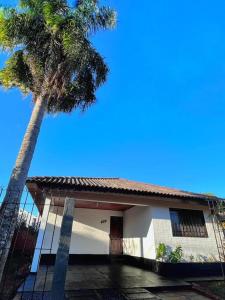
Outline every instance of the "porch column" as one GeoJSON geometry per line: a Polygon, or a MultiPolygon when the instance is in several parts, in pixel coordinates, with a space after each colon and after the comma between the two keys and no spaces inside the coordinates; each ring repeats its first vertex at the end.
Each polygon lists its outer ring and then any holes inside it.
{"type": "Polygon", "coordinates": [[[50,211],[51,200],[50,198],[46,198],[45,201],[42,215],[41,220],[40,228],[39,228],[37,240],[33,257],[31,269],[31,273],[36,273],[38,269],[42,248],[43,241],[45,233],[47,223],[48,219],[49,209],[50,211]]]}
{"type": "Polygon", "coordinates": [[[69,257],[69,253],[73,221],[74,213],[75,199],[71,198],[66,198],[65,201],[61,227],[60,231],[59,244],[56,256],[56,259],[54,269],[52,287],[52,300],[61,300],[65,299],[65,285],[66,275],[69,257]]]}

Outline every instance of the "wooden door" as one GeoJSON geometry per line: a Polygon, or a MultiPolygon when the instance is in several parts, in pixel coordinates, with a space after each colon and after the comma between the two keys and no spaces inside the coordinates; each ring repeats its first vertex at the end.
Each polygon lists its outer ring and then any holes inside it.
{"type": "Polygon", "coordinates": [[[115,255],[119,255],[123,254],[123,217],[119,217],[111,216],[110,225],[110,254],[115,255]]]}

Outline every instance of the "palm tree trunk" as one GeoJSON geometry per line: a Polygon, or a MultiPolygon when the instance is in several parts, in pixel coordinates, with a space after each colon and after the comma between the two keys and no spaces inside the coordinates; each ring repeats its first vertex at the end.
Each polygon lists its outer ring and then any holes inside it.
{"type": "Polygon", "coordinates": [[[45,102],[43,97],[41,97],[36,100],[32,114],[24,137],[19,153],[14,166],[2,205],[0,209],[0,282],[1,282],[4,269],[5,265],[8,255],[11,244],[17,221],[20,201],[25,184],[36,144],[39,133],[45,110],[45,102]]]}

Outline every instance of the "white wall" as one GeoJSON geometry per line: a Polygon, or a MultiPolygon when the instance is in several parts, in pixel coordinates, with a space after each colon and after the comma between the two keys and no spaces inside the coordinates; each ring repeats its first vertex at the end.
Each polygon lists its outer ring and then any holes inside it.
{"type": "MultiPolygon", "coordinates": [[[[138,207],[136,206],[124,212],[124,254],[152,259],[156,259],[156,249],[159,243],[164,243],[170,250],[174,250],[177,246],[181,246],[183,251],[185,261],[189,261],[193,259],[193,261],[214,261],[218,259],[218,252],[213,228],[208,210],[204,210],[204,214],[208,236],[207,238],[187,237],[174,237],[172,233],[172,229],[170,217],[169,207],[162,206],[152,207],[138,207]],[[194,259],[190,258],[194,255],[194,259]]],[[[189,207],[180,205],[180,208],[195,209],[193,206],[189,207]]]]}
{"type": "MultiPolygon", "coordinates": [[[[124,212],[92,209],[87,209],[75,208],[75,213],[74,217],[70,251],[71,254],[109,254],[109,245],[110,241],[109,237],[110,229],[110,216],[124,216],[124,233],[123,246],[124,254],[152,259],[156,258],[156,248],[161,242],[173,249],[177,246],[181,246],[184,252],[184,256],[185,260],[189,261],[192,254],[197,261],[205,259],[208,260],[213,257],[218,258],[218,253],[212,224],[209,218],[209,214],[207,210],[204,211],[205,220],[208,234],[208,238],[182,237],[173,237],[169,209],[169,207],[162,206],[144,206],[136,206],[129,209],[124,212]]],[[[57,252],[63,208],[55,208],[51,207],[49,213],[47,208],[43,216],[37,244],[38,248],[42,248],[41,253],[50,253],[54,254],[57,252]]],[[[39,257],[40,251],[36,248],[33,264],[34,268],[32,270],[35,272],[39,257]]],[[[193,206],[187,207],[181,205],[180,208],[196,209],[193,206]]]]}
{"type": "Polygon", "coordinates": [[[50,208],[51,200],[52,199],[46,198],[42,214],[41,222],[39,230],[34,253],[32,262],[31,271],[32,272],[37,272],[38,267],[41,253],[42,245],[44,239],[45,231],[47,223],[50,208]]]}
{"type": "MultiPolygon", "coordinates": [[[[121,216],[124,214],[119,211],[99,210],[95,209],[91,209],[75,208],[75,209],[70,250],[70,254],[109,254],[109,246],[110,220],[110,216],[121,216]]],[[[57,251],[60,232],[60,228],[62,220],[62,216],[63,208],[58,208],[58,212],[56,208],[51,208],[49,213],[47,225],[44,237],[42,253],[50,253],[55,254],[57,251]]]]}
{"type": "Polygon", "coordinates": [[[155,247],[153,226],[152,219],[151,211],[151,207],[140,207],[136,206],[125,211],[124,214],[124,233],[123,246],[124,254],[130,255],[138,257],[143,257],[151,259],[155,259],[155,247]]]}
{"type": "MultiPolygon", "coordinates": [[[[181,246],[183,250],[184,254],[184,259],[190,262],[190,256],[193,255],[194,257],[194,261],[209,260],[214,258],[212,257],[218,258],[218,252],[212,224],[209,215],[209,211],[207,210],[204,211],[204,214],[208,236],[207,238],[187,237],[174,237],[172,234],[172,230],[170,216],[169,207],[152,207],[151,211],[152,213],[154,233],[155,242],[156,248],[160,242],[161,242],[167,245],[173,249],[177,246],[181,246]]],[[[195,209],[193,206],[191,209],[195,209]]]]}

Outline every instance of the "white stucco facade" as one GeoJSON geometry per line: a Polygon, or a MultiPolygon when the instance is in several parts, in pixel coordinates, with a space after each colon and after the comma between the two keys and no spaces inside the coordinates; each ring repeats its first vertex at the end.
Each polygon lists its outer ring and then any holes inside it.
{"type": "MultiPolygon", "coordinates": [[[[96,209],[76,208],[75,210],[71,240],[70,249],[70,254],[109,254],[109,245],[110,237],[109,239],[110,227],[110,216],[121,216],[124,214],[120,211],[100,210],[96,209]]],[[[60,228],[62,220],[63,207],[57,208],[51,207],[49,213],[47,225],[43,242],[42,253],[49,254],[47,253],[56,254],[58,246],[60,232],[60,228]]]]}
{"type": "Polygon", "coordinates": [[[124,217],[123,248],[124,254],[130,255],[132,256],[143,257],[151,259],[155,259],[156,256],[155,247],[154,231],[152,217],[152,210],[150,206],[142,207],[136,206],[131,208],[124,212],[124,217]]]}
{"type": "MultiPolygon", "coordinates": [[[[170,248],[173,249],[178,246],[182,246],[185,261],[190,261],[192,256],[194,261],[212,261],[218,259],[218,252],[214,232],[211,220],[209,214],[209,210],[203,210],[206,226],[208,237],[177,237],[173,236],[172,231],[170,216],[169,207],[152,207],[151,210],[152,211],[153,223],[155,242],[156,247],[161,241],[170,248]]],[[[191,209],[195,209],[194,207],[191,209]]]]}
{"type": "Polygon", "coordinates": [[[164,243],[167,247],[169,251],[174,250],[177,246],[181,246],[183,251],[183,258],[186,262],[191,260],[200,262],[207,261],[216,261],[218,258],[218,251],[213,226],[207,209],[203,210],[208,237],[177,237],[173,236],[169,208],[178,208],[195,209],[195,207],[179,206],[151,206],[147,207],[134,207],[128,210],[124,214],[124,254],[151,259],[156,259],[156,249],[160,243],[164,243]]]}
{"type": "MultiPolygon", "coordinates": [[[[177,205],[171,206],[162,205],[140,206],[134,206],[124,211],[119,211],[79,208],[75,208],[70,249],[70,254],[103,254],[108,255],[110,250],[110,216],[123,216],[123,254],[150,259],[156,259],[156,249],[159,243],[163,243],[170,249],[175,249],[176,246],[182,246],[185,261],[190,261],[193,255],[195,261],[205,261],[216,260],[218,257],[218,252],[212,224],[209,215],[209,211],[205,208],[203,208],[208,237],[204,238],[188,237],[174,237],[172,231],[169,208],[197,209],[193,206],[177,205]]],[[[50,207],[50,209],[45,208],[42,220],[32,267],[34,272],[37,267],[40,254],[56,254],[58,246],[63,209],[62,207],[50,207]]],[[[46,199],[46,203],[50,200],[46,199]]]]}

